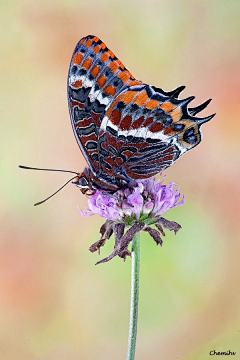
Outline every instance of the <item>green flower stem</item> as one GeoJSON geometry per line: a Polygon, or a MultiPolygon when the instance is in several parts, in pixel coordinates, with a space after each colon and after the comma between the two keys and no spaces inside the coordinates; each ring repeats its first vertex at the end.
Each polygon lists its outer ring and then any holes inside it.
{"type": "Polygon", "coordinates": [[[129,334],[128,341],[127,360],[135,360],[136,339],[137,333],[138,310],[139,288],[139,280],[140,258],[140,233],[137,233],[134,237],[132,241],[132,254],[131,263],[132,261],[131,270],[131,290],[130,311],[129,334]]]}

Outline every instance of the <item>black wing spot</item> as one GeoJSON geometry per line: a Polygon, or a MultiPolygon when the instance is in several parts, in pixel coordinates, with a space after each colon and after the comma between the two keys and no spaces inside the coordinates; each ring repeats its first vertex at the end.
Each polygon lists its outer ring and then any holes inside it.
{"type": "Polygon", "coordinates": [[[100,103],[99,100],[96,99],[92,105],[92,110],[96,113],[102,113],[105,109],[106,105],[100,103]]]}
{"type": "Polygon", "coordinates": [[[75,75],[78,69],[79,68],[75,65],[71,67],[70,72],[71,75],[75,75]]]}
{"type": "Polygon", "coordinates": [[[88,70],[82,69],[80,69],[78,73],[79,76],[86,75],[87,71],[88,70]]]}
{"type": "Polygon", "coordinates": [[[167,149],[169,145],[168,143],[163,143],[165,142],[161,143],[160,144],[154,145],[149,148],[150,147],[141,148],[137,151],[139,151],[139,153],[143,153],[143,154],[147,152],[152,151],[150,152],[157,150],[160,152],[167,149]]]}
{"type": "Polygon", "coordinates": [[[116,136],[117,136],[117,131],[113,129],[109,126],[107,126],[106,129],[106,131],[110,133],[111,135],[116,136]]]}
{"type": "Polygon", "coordinates": [[[144,115],[151,112],[151,110],[144,108],[142,111],[142,112],[144,115]]]}
{"type": "Polygon", "coordinates": [[[116,106],[118,110],[123,110],[126,106],[124,102],[120,101],[116,104],[118,105],[116,106]]]}
{"type": "Polygon", "coordinates": [[[131,104],[130,113],[136,112],[138,110],[139,106],[137,104],[133,104],[132,106],[131,104]]]}
{"type": "Polygon", "coordinates": [[[159,143],[159,139],[149,138],[147,138],[146,141],[148,144],[152,144],[159,143]]]}
{"type": "Polygon", "coordinates": [[[97,84],[95,84],[94,87],[94,92],[98,91],[99,89],[100,91],[100,86],[97,84]]]}
{"type": "MultiPolygon", "coordinates": [[[[125,138],[127,143],[139,144],[143,142],[144,140],[144,138],[140,137],[135,137],[131,135],[130,135],[126,137],[123,136],[124,140],[125,138]]],[[[121,139],[122,135],[121,136],[120,134],[119,139],[121,139]]]]}

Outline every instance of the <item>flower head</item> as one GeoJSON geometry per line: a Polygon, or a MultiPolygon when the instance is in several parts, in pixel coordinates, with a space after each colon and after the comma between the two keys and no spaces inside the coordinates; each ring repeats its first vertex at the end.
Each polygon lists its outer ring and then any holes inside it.
{"type": "Polygon", "coordinates": [[[136,233],[142,230],[147,231],[157,244],[162,245],[161,235],[164,236],[163,227],[176,233],[181,227],[179,224],[164,219],[161,215],[171,208],[184,204],[184,195],[179,202],[180,197],[179,188],[176,188],[177,184],[172,182],[167,185],[163,185],[163,181],[158,181],[154,178],[140,181],[137,181],[134,187],[119,190],[112,194],[107,194],[98,190],[88,199],[88,207],[83,211],[79,209],[82,216],[88,216],[96,214],[107,219],[100,231],[102,236],[100,240],[93,244],[89,250],[93,252],[99,250],[111,236],[114,232],[115,240],[115,245],[113,253],[108,257],[97,263],[108,261],[117,255],[125,259],[127,255],[131,255],[127,247],[136,233]],[[150,226],[154,224],[157,229],[154,229],[150,226]],[[125,227],[130,227],[125,233],[125,227]]]}
{"type": "Polygon", "coordinates": [[[126,224],[130,224],[134,221],[144,222],[148,219],[153,219],[161,215],[171,208],[184,204],[184,195],[181,201],[178,201],[180,197],[179,188],[175,189],[176,183],[170,182],[170,185],[163,185],[163,183],[154,179],[145,179],[147,180],[137,181],[135,187],[117,191],[113,194],[106,194],[98,190],[88,199],[88,207],[83,211],[79,210],[82,216],[88,216],[97,214],[110,220],[117,220],[126,224]]]}

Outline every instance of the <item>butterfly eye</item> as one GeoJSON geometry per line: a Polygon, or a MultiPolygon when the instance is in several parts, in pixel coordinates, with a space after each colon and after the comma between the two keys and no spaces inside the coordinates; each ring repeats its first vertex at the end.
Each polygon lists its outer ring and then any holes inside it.
{"type": "Polygon", "coordinates": [[[88,180],[84,177],[86,176],[82,176],[82,178],[81,176],[78,182],[78,185],[82,188],[88,188],[89,187],[88,182],[88,180]]]}

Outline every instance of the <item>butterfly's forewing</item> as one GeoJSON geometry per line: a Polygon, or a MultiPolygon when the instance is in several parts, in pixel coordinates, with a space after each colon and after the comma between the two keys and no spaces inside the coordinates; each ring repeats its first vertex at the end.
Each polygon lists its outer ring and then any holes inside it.
{"type": "Polygon", "coordinates": [[[74,51],[70,65],[68,77],[68,101],[71,120],[74,133],[81,150],[85,157],[91,169],[95,174],[99,167],[98,140],[98,134],[102,119],[105,113],[106,109],[112,101],[123,89],[136,83],[138,83],[124,66],[106,46],[101,40],[94,36],[87,36],[79,41],[74,51]]]}

